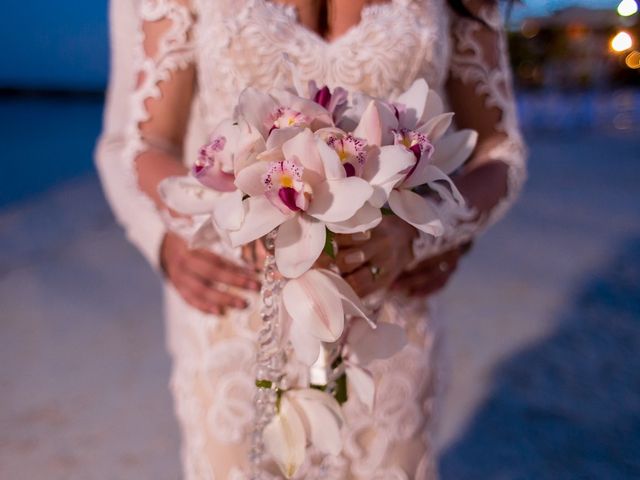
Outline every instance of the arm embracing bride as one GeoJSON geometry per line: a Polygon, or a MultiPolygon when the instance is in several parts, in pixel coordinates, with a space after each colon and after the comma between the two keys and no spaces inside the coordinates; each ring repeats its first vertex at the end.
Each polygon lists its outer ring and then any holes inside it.
{"type": "MultiPolygon", "coordinates": [[[[497,0],[466,0],[464,4],[468,12],[459,14],[452,13],[451,30],[452,51],[448,81],[446,86],[447,96],[455,117],[456,127],[472,129],[478,132],[478,141],[473,154],[467,162],[452,178],[465,199],[468,209],[453,211],[439,210],[445,224],[444,235],[437,237],[413,230],[392,228],[393,241],[380,246],[382,252],[405,249],[413,253],[413,260],[405,253],[400,252],[396,255],[403,263],[393,269],[397,277],[394,287],[419,295],[427,295],[443,287],[456,267],[461,256],[468,251],[474,238],[502,217],[515,201],[526,178],[526,149],[518,126],[505,34],[497,0]]],[[[362,267],[353,284],[360,284],[367,275],[366,268],[362,267]]]]}
{"type": "Polygon", "coordinates": [[[165,274],[188,303],[205,312],[220,314],[228,307],[242,308],[247,304],[242,298],[227,291],[226,285],[255,290],[259,289],[255,273],[234,265],[209,251],[189,249],[185,241],[175,234],[166,230],[162,217],[169,212],[157,193],[157,185],[167,177],[186,174],[187,170],[182,161],[182,151],[195,89],[196,75],[192,31],[195,18],[187,0],[170,0],[162,2],[144,0],[140,2],[136,25],[129,25],[129,37],[139,38],[136,52],[130,54],[125,22],[133,22],[125,4],[130,4],[129,0],[114,0],[111,5],[112,70],[107,107],[106,123],[96,154],[96,162],[107,197],[120,224],[124,227],[128,237],[154,267],[165,274]]]}

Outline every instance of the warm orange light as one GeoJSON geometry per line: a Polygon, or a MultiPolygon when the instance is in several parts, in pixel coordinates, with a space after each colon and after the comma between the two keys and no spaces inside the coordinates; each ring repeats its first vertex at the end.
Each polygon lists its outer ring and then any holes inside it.
{"type": "Polygon", "coordinates": [[[629,49],[633,46],[633,40],[631,36],[626,31],[621,31],[614,36],[611,40],[610,44],[613,51],[618,52],[623,52],[629,49]]]}
{"type": "Polygon", "coordinates": [[[640,52],[635,50],[634,50],[627,55],[625,59],[625,63],[629,68],[634,69],[640,69],[640,52]]]}

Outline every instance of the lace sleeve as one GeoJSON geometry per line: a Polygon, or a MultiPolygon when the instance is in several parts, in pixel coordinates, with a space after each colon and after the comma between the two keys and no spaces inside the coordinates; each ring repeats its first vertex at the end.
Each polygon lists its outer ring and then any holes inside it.
{"type": "Polygon", "coordinates": [[[414,242],[415,263],[470,240],[503,217],[518,197],[526,178],[526,149],[519,128],[513,95],[511,73],[503,23],[497,2],[490,0],[467,0],[464,5],[478,18],[469,18],[453,14],[451,25],[452,52],[447,90],[450,103],[456,115],[456,125],[460,128],[471,128],[479,132],[478,145],[471,159],[463,168],[460,177],[469,177],[463,181],[484,183],[484,188],[495,188],[495,181],[484,182],[497,174],[502,179],[499,183],[507,184],[484,196],[492,197],[489,207],[482,209],[453,210],[442,212],[446,220],[445,234],[437,240],[422,233],[414,242]]]}
{"type": "Polygon", "coordinates": [[[103,130],[96,151],[96,165],[108,200],[119,223],[124,227],[128,239],[139,249],[154,268],[159,267],[159,250],[166,230],[162,217],[155,187],[163,174],[184,172],[181,160],[182,144],[189,116],[195,73],[192,34],[194,15],[186,0],[140,0],[136,16],[133,0],[111,0],[110,8],[111,73],[107,95],[103,130]]]}

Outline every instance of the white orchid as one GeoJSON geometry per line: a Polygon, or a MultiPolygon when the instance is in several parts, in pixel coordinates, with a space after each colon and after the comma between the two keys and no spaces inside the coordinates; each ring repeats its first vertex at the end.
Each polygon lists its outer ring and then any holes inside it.
{"type": "MultiPolygon", "coordinates": [[[[293,278],[300,276],[312,266],[324,248],[326,237],[326,228],[339,229],[343,223],[350,220],[372,195],[373,189],[366,181],[358,177],[348,177],[337,155],[323,140],[315,136],[310,129],[305,129],[282,144],[280,158],[269,152],[266,161],[259,156],[257,161],[239,172],[236,178],[236,186],[249,197],[244,200],[244,220],[239,228],[228,232],[232,246],[239,246],[252,241],[279,227],[275,243],[275,256],[279,271],[286,277],[293,278]]],[[[361,224],[352,227],[365,230],[361,224]]]]}
{"type": "Polygon", "coordinates": [[[369,315],[361,300],[345,280],[339,275],[324,269],[310,269],[298,278],[288,280],[282,292],[282,297],[284,321],[289,327],[289,338],[299,360],[310,366],[317,360],[321,347],[321,342],[334,342],[340,338],[343,332],[345,323],[345,315],[363,319],[363,323],[368,323],[368,328],[375,328],[375,324],[369,315]]]}
{"type": "Polygon", "coordinates": [[[443,233],[443,225],[431,203],[411,189],[425,184],[437,192],[447,201],[453,199],[462,206],[466,202],[451,180],[449,176],[461,166],[475,148],[477,133],[472,130],[462,130],[444,136],[452,122],[453,112],[443,112],[443,103],[437,93],[430,89],[424,79],[417,79],[408,90],[399,96],[392,105],[395,114],[390,116],[388,111],[380,117],[383,124],[383,142],[390,140],[386,136],[392,135],[394,144],[403,146],[414,154],[414,163],[405,173],[389,194],[389,205],[394,213],[418,229],[437,236],[443,233]],[[444,182],[447,186],[443,187],[439,182],[444,182]]]}
{"type": "Polygon", "coordinates": [[[338,455],[342,449],[341,429],[344,422],[340,406],[331,395],[316,389],[307,388],[289,390],[281,394],[279,410],[268,425],[264,428],[263,437],[266,450],[276,461],[286,478],[292,478],[304,461],[307,442],[311,443],[321,452],[331,455],[338,455]]]}

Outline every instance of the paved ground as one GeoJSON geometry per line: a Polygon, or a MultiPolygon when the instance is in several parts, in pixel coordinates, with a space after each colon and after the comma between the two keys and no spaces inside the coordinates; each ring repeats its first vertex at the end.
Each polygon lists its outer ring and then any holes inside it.
{"type": "MultiPolygon", "coordinates": [[[[640,363],[640,143],[636,136],[576,134],[532,136],[531,179],[521,202],[507,219],[481,239],[442,298],[442,319],[452,376],[440,433],[443,478],[447,480],[592,479],[640,479],[640,389],[638,373],[640,363]]],[[[94,176],[89,176],[0,212],[0,480],[134,480],[143,479],[170,480],[178,478],[178,438],[167,388],[169,362],[164,351],[158,282],[114,224],[94,176]]]]}

